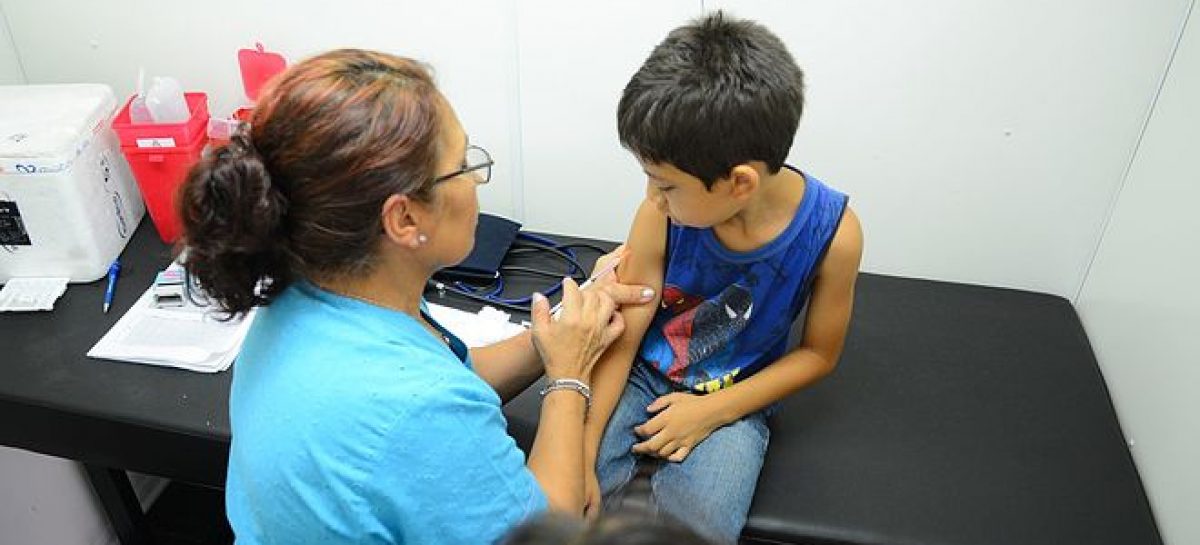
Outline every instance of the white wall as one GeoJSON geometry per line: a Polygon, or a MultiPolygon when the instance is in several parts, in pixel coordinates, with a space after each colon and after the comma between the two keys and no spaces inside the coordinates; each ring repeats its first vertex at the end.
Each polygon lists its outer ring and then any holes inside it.
{"type": "Polygon", "coordinates": [[[700,2],[693,0],[663,0],[652,2],[625,0],[592,4],[587,10],[574,3],[545,0],[518,1],[521,124],[524,165],[525,221],[532,227],[548,231],[581,234],[617,240],[625,239],[631,217],[645,193],[645,176],[634,159],[617,142],[616,107],[625,84],[668,30],[702,13],[700,2]]]}
{"type": "Polygon", "coordinates": [[[59,545],[106,545],[117,541],[78,463],[0,446],[0,514],[0,545],[54,544],[59,545]]]}
{"type": "Polygon", "coordinates": [[[258,2],[212,1],[200,9],[167,9],[149,0],[78,2],[70,0],[2,0],[29,82],[101,81],[128,95],[138,68],[179,75],[189,87],[210,91],[214,112],[227,113],[241,101],[235,50],[259,41],[295,60],[328,48],[350,45],[382,49],[431,61],[471,134],[501,161],[494,183],[480,194],[484,209],[524,220],[531,228],[622,239],[644,183],[635,163],[617,144],[614,119],[620,89],[655,44],[674,26],[718,6],[767,23],[785,40],[809,76],[809,107],[792,155],[793,162],[852,194],[868,234],[866,270],[1039,290],[1071,297],[1076,294],[1167,57],[1188,0],[1110,0],[1101,5],[1086,0],[986,2],[868,0],[854,3],[784,2],[757,0],[568,3],[545,0],[472,1],[448,6],[415,0],[385,3],[356,0],[341,3],[293,2],[285,10],[258,2]]]}
{"type": "Polygon", "coordinates": [[[8,24],[1,5],[0,7],[0,85],[25,84],[25,79],[19,63],[19,58],[13,41],[9,33],[8,24]]]}
{"type": "Polygon", "coordinates": [[[887,273],[1030,289],[1071,297],[1076,293],[1157,84],[1188,0],[1110,0],[1100,3],[1089,0],[974,2],[934,0],[835,2],[774,2],[766,0],[709,0],[706,5],[765,22],[782,37],[808,75],[808,109],[791,156],[796,163],[850,193],[864,225],[867,243],[863,268],[887,273]]]}
{"type": "Polygon", "coordinates": [[[1077,305],[1097,355],[1153,505],[1166,542],[1173,545],[1200,544],[1200,470],[1196,469],[1200,454],[1200,344],[1197,335],[1200,330],[1200,239],[1200,215],[1195,211],[1200,200],[1200,38],[1200,10],[1195,7],[1152,115],[1077,305]]]}

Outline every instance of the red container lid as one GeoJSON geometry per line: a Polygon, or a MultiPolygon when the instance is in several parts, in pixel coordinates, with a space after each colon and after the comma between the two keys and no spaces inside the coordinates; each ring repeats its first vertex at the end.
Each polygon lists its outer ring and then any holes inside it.
{"type": "Polygon", "coordinates": [[[238,60],[241,71],[246,96],[252,101],[256,101],[263,85],[273,76],[283,71],[286,67],[286,61],[281,54],[265,51],[262,43],[256,43],[255,49],[239,49],[238,54],[238,60]]]}

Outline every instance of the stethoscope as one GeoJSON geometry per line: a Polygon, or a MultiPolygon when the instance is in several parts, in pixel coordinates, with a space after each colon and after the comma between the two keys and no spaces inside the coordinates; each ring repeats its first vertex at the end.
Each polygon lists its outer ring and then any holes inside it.
{"type": "MultiPolygon", "coordinates": [[[[585,248],[604,254],[608,251],[595,245],[584,243],[562,244],[548,238],[520,231],[517,235],[517,241],[509,251],[505,258],[542,252],[551,254],[566,262],[569,268],[566,272],[554,271],[514,265],[502,265],[489,284],[480,286],[460,281],[451,281],[447,282],[431,279],[427,285],[442,295],[449,293],[475,301],[513,311],[529,312],[533,294],[517,298],[507,298],[502,296],[506,285],[503,273],[524,274],[561,279],[567,275],[578,281],[584,281],[587,277],[586,269],[579,263],[575,248],[585,248]]],[[[556,282],[541,293],[548,297],[558,294],[562,289],[562,282],[556,282]]]]}

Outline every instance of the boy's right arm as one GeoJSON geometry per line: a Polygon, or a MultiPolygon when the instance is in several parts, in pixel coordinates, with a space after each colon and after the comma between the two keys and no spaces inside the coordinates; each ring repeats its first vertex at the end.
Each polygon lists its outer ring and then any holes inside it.
{"type": "MultiPolygon", "coordinates": [[[[651,200],[646,199],[641,204],[634,218],[626,244],[627,253],[616,272],[620,283],[650,286],[656,292],[653,303],[625,306],[620,309],[625,325],[624,333],[608,349],[595,365],[592,377],[593,402],[585,425],[585,473],[592,481],[591,486],[595,488],[594,473],[600,444],[606,425],[614,410],[624,389],[637,349],[659,306],[665,270],[665,256],[668,220],[651,200]]],[[[594,503],[599,499],[597,490],[591,490],[589,500],[594,503]]],[[[589,505],[588,510],[598,509],[599,505],[589,505]]]]}

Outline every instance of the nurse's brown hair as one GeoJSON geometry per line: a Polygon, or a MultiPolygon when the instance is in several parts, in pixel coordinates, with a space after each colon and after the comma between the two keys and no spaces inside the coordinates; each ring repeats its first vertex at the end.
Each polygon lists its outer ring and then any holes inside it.
{"type": "Polygon", "coordinates": [[[209,296],[232,315],[243,314],[255,306],[266,304],[297,278],[317,279],[338,275],[362,275],[371,271],[382,231],[381,212],[383,202],[393,194],[406,194],[425,200],[432,185],[443,101],[428,70],[417,61],[377,52],[358,50],[336,50],[307,59],[274,78],[263,91],[248,128],[238,132],[230,142],[194,167],[181,189],[177,205],[184,229],[185,265],[209,296]]]}

